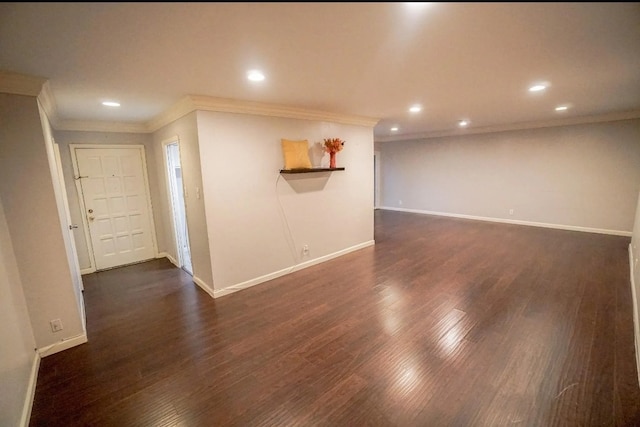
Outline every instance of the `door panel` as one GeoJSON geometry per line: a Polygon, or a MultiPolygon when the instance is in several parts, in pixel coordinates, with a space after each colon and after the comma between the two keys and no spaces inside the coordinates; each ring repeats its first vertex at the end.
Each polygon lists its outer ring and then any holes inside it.
{"type": "Polygon", "coordinates": [[[136,148],[110,148],[106,149],[86,148],[76,148],[75,151],[84,205],[97,270],[143,261],[154,258],[153,235],[148,193],[145,183],[144,169],[141,151],[136,148]]]}

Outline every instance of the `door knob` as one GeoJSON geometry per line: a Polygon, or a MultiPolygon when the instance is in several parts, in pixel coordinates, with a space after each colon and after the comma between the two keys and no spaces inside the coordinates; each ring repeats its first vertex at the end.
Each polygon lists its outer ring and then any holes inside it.
{"type": "Polygon", "coordinates": [[[90,216],[88,217],[89,221],[92,221],[96,218],[94,216],[90,216]]]}

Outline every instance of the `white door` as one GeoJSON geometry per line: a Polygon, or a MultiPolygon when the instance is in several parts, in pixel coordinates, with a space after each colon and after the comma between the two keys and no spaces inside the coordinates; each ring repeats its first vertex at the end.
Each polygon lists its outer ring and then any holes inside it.
{"type": "Polygon", "coordinates": [[[151,214],[142,153],[140,148],[76,148],[75,153],[82,196],[96,268],[98,270],[144,261],[155,257],[155,253],[151,214]]]}

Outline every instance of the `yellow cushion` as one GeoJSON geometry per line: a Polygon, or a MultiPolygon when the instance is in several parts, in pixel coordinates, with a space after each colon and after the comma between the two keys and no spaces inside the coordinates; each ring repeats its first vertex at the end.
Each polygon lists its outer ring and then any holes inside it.
{"type": "Polygon", "coordinates": [[[296,141],[284,139],[281,139],[285,163],[284,169],[312,168],[308,151],[309,149],[307,140],[296,141]]]}

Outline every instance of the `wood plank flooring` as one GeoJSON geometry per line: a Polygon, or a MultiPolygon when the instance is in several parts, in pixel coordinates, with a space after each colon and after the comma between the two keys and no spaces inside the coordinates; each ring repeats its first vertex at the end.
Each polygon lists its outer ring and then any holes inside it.
{"type": "Polygon", "coordinates": [[[627,237],[621,237],[383,211],[375,211],[376,245],[215,300],[192,283],[191,277],[164,259],[84,276],[89,343],[42,359],[30,426],[546,426],[640,426],[640,391],[635,363],[627,237]]]}

